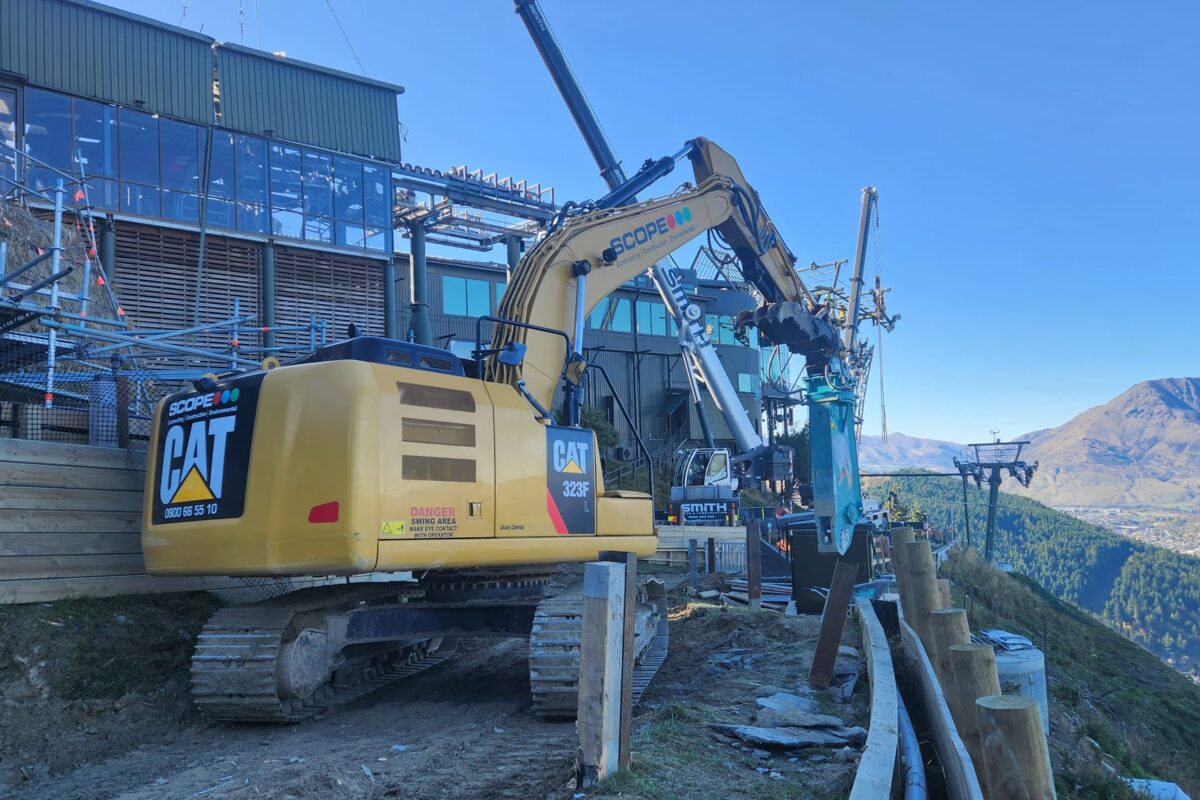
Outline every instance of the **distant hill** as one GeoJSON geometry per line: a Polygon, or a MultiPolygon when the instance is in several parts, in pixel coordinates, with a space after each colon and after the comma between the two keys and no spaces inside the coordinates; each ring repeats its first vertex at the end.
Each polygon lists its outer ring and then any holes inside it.
{"type": "Polygon", "coordinates": [[[1193,507],[1200,511],[1200,378],[1168,378],[1138,383],[1108,403],[1089,409],[1063,425],[1024,436],[1032,442],[1024,457],[1041,463],[1028,490],[1019,492],[1053,506],[1103,506],[1193,507]]]}
{"type": "Polygon", "coordinates": [[[899,433],[889,434],[885,445],[879,436],[862,435],[859,447],[859,465],[866,471],[894,471],[906,468],[919,468],[942,471],[954,470],[953,459],[961,454],[964,446],[940,440],[914,437],[899,433]]]}

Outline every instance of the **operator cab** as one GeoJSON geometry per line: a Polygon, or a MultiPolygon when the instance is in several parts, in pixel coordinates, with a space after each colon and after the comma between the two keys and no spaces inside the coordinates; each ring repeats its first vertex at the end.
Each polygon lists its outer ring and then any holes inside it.
{"type": "Polygon", "coordinates": [[[293,363],[302,364],[343,360],[355,360],[460,376],[465,376],[465,370],[458,356],[447,350],[379,336],[358,336],[321,347],[293,363]]]}
{"type": "Polygon", "coordinates": [[[737,505],[736,500],[737,480],[732,471],[731,456],[729,448],[698,448],[680,453],[671,490],[668,523],[684,525],[734,525],[737,520],[737,505]]]}
{"type": "Polygon", "coordinates": [[[712,486],[733,486],[733,480],[730,468],[730,454],[727,448],[709,449],[705,448],[686,451],[679,460],[676,471],[674,485],[689,487],[712,486]]]}

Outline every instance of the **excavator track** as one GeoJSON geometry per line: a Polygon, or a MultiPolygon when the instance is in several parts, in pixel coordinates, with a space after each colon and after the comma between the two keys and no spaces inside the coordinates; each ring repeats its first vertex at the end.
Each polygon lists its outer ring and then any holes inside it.
{"type": "MultiPolygon", "coordinates": [[[[570,718],[577,714],[583,600],[580,592],[559,594],[540,603],[535,614],[529,645],[529,670],[534,713],[547,718],[570,718]]],[[[666,615],[665,596],[651,595],[649,602],[655,606],[658,617],[654,622],[654,634],[636,656],[632,686],[632,699],[635,706],[668,655],[669,639],[666,615]]]]}
{"type": "Polygon", "coordinates": [[[329,712],[337,706],[355,701],[387,685],[430,668],[446,660],[454,652],[430,650],[429,641],[402,646],[364,658],[351,660],[338,667],[333,678],[302,698],[282,698],[279,683],[279,658],[298,612],[296,608],[268,606],[230,607],[217,612],[204,627],[199,635],[191,667],[193,699],[198,710],[207,717],[221,721],[295,722],[313,718],[329,712]]]}

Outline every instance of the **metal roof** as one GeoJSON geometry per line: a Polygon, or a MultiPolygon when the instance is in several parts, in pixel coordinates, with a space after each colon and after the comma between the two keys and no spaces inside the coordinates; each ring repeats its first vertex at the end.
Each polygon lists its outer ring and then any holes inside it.
{"type": "Polygon", "coordinates": [[[401,86],[233,44],[217,44],[211,37],[89,0],[1,0],[0,5],[0,72],[13,74],[32,85],[140,109],[201,124],[214,123],[213,79],[214,58],[221,87],[220,104],[222,127],[393,162],[401,161],[400,133],[396,99],[405,89],[401,86]]]}
{"type": "Polygon", "coordinates": [[[212,122],[213,112],[211,79],[213,39],[96,3],[82,0],[3,0],[0,4],[0,70],[19,76],[31,84],[204,124],[212,122]]]}
{"type": "Polygon", "coordinates": [[[217,70],[221,84],[221,122],[223,127],[280,138],[393,162],[401,161],[401,142],[396,100],[403,87],[369,79],[236,45],[222,44],[216,47],[217,70]]]}

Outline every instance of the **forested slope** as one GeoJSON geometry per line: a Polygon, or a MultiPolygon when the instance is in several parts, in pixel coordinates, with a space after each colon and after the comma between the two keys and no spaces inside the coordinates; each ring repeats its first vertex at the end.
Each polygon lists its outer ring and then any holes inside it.
{"type": "MultiPolygon", "coordinates": [[[[997,513],[996,561],[1011,564],[1016,571],[1032,578],[1054,595],[1095,614],[1184,671],[1194,671],[1200,663],[1200,559],[1136,542],[1052,509],[1030,499],[1001,492],[997,513]]],[[[892,493],[902,516],[912,511],[921,514],[940,527],[952,519],[962,535],[962,483],[956,478],[908,477],[869,480],[867,485],[872,496],[885,501],[892,493]]],[[[987,490],[972,487],[967,494],[973,539],[981,544],[986,522],[987,490]]]]}

